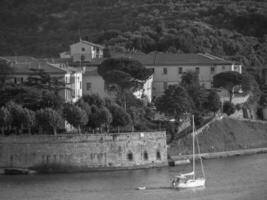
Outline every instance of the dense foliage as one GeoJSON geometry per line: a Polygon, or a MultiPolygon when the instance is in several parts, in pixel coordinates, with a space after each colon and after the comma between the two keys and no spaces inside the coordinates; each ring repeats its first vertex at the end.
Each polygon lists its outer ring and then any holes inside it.
{"type": "MultiPolygon", "coordinates": [[[[227,71],[229,72],[224,72],[217,74],[213,77],[213,86],[216,88],[222,87],[226,89],[229,93],[230,94],[230,98],[229,101],[232,102],[232,98],[236,88],[242,86],[242,83],[247,83],[243,80],[245,76],[244,75],[234,71],[227,71]]],[[[248,85],[247,87],[241,87],[244,91],[245,90],[249,89],[248,85]]],[[[247,79],[246,81],[248,81],[247,79]]],[[[247,84],[249,84],[248,82],[247,84]]]]}
{"type": "Polygon", "coordinates": [[[108,90],[115,92],[117,98],[121,103],[126,111],[127,105],[127,95],[131,94],[135,91],[142,88],[145,82],[153,73],[150,69],[146,69],[140,62],[132,59],[126,58],[111,58],[104,60],[98,68],[98,73],[102,76],[105,81],[108,90]]]}
{"type": "Polygon", "coordinates": [[[156,106],[159,111],[171,116],[175,117],[175,119],[179,120],[182,116],[184,113],[191,112],[192,110],[192,103],[191,99],[186,91],[183,87],[176,85],[170,85],[165,91],[163,95],[156,99],[156,106]]]}
{"type": "Polygon", "coordinates": [[[194,1],[189,0],[86,0],[60,0],[40,1],[2,0],[0,4],[0,22],[1,26],[0,37],[0,55],[23,55],[28,54],[38,56],[55,56],[60,52],[68,49],[68,45],[78,40],[80,35],[85,39],[110,46],[114,49],[122,51],[129,50],[139,50],[143,52],[159,51],[182,52],[206,52],[221,56],[229,56],[235,60],[240,61],[247,67],[258,67],[266,64],[267,58],[267,30],[266,26],[267,20],[265,0],[241,0],[232,1],[224,0],[198,0],[194,1]]]}

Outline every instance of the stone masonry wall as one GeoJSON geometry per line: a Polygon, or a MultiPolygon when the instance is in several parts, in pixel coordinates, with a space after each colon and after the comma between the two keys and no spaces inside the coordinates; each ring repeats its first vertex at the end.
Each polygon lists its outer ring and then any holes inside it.
{"type": "Polygon", "coordinates": [[[39,168],[61,166],[61,168],[70,168],[80,170],[107,168],[123,168],[145,166],[150,166],[165,165],[167,162],[167,157],[166,132],[148,132],[138,133],[104,134],[93,134],[67,135],[69,134],[55,136],[45,135],[37,135],[29,136],[25,135],[21,136],[12,136],[0,137],[0,168],[11,167],[16,167],[37,169],[39,168]]]}

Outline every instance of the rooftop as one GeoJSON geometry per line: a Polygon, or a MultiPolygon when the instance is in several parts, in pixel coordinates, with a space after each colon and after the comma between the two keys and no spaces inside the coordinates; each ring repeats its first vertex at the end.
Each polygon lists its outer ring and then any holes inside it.
{"type": "Polygon", "coordinates": [[[80,41],[73,44],[72,45],[79,43],[82,43],[87,45],[94,46],[99,48],[104,49],[104,46],[97,44],[87,41],[83,40],[80,40],[80,41]]]}
{"type": "Polygon", "coordinates": [[[167,53],[153,52],[155,53],[145,54],[112,54],[112,57],[118,58],[121,57],[126,57],[137,60],[143,64],[144,65],[226,65],[233,64],[233,62],[232,61],[228,61],[218,57],[208,54],[181,54],[167,53]]]}
{"type": "Polygon", "coordinates": [[[33,73],[31,69],[43,69],[45,72],[53,74],[64,74],[68,72],[74,72],[78,70],[73,68],[66,66],[68,65],[56,64],[50,63],[47,61],[43,59],[40,59],[28,56],[6,56],[4,57],[0,57],[0,59],[4,60],[10,63],[11,65],[12,68],[13,66],[14,73],[22,74],[26,74],[33,73]]]}

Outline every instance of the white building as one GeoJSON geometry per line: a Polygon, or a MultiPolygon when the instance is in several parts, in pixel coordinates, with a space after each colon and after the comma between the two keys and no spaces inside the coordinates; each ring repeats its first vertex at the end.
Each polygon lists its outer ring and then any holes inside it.
{"type": "Polygon", "coordinates": [[[126,54],[114,55],[114,57],[122,57],[122,56],[134,59],[139,61],[145,66],[154,70],[153,79],[153,88],[152,93],[153,97],[157,97],[162,95],[169,85],[174,84],[179,84],[183,73],[189,71],[193,71],[199,73],[199,80],[201,85],[208,89],[212,87],[213,76],[219,73],[227,71],[236,71],[242,74],[242,66],[231,61],[227,61],[221,58],[217,57],[207,54],[182,54],[160,53],[153,53],[149,54],[126,54]]]}
{"type": "Polygon", "coordinates": [[[64,82],[66,87],[70,88],[59,91],[59,95],[67,102],[76,102],[82,95],[82,71],[65,65],[66,64],[58,64],[50,63],[46,61],[26,56],[13,56],[11,57],[0,57],[1,60],[4,60],[9,63],[13,69],[13,73],[11,79],[8,80],[16,84],[21,84],[27,81],[28,77],[36,75],[31,69],[42,69],[52,77],[58,77],[60,81],[64,82]]]}
{"type": "Polygon", "coordinates": [[[92,59],[101,58],[103,57],[103,51],[104,47],[100,45],[89,42],[87,41],[81,40],[78,42],[70,45],[70,47],[69,52],[64,52],[60,53],[60,57],[63,58],[71,58],[74,63],[77,62],[90,62],[92,59]]]}
{"type": "Polygon", "coordinates": [[[103,78],[98,74],[97,69],[87,69],[83,74],[83,81],[82,92],[83,96],[86,95],[98,94],[101,98],[109,96],[105,90],[105,82],[103,78]]]}

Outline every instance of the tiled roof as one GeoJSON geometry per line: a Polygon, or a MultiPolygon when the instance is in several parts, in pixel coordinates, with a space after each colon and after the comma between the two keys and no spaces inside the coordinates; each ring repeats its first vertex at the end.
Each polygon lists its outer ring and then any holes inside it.
{"type": "Polygon", "coordinates": [[[25,74],[27,74],[32,73],[31,69],[43,69],[46,73],[64,74],[70,70],[67,68],[60,68],[60,67],[53,64],[50,64],[41,59],[39,60],[36,58],[24,56],[15,56],[13,57],[0,57],[0,59],[5,60],[11,63],[11,67],[13,67],[14,73],[25,74]]]}
{"type": "Polygon", "coordinates": [[[38,62],[38,59],[35,58],[30,56],[3,56],[5,57],[0,57],[1,58],[2,58],[10,62],[24,63],[33,62],[38,62]]]}
{"type": "Polygon", "coordinates": [[[143,64],[144,65],[159,65],[157,66],[166,65],[200,65],[198,66],[205,65],[217,65],[219,64],[224,65],[228,65],[234,63],[231,61],[227,61],[221,58],[207,54],[184,54],[164,53],[152,53],[148,54],[112,54],[112,57],[118,58],[121,57],[126,57],[137,60],[143,64]]]}
{"type": "Polygon", "coordinates": [[[97,44],[87,41],[83,40],[80,40],[79,42],[72,44],[70,45],[72,45],[76,44],[80,42],[88,45],[97,47],[103,49],[104,49],[104,46],[97,44]]]}

